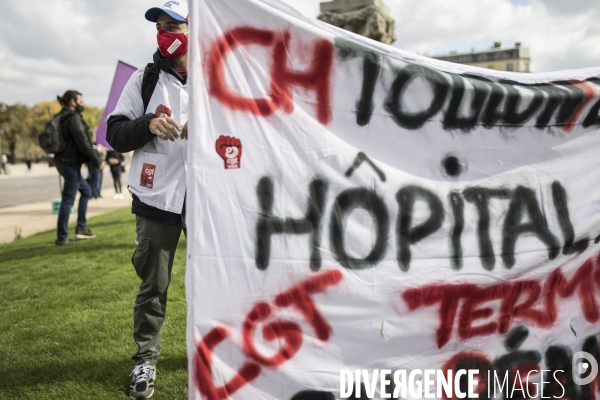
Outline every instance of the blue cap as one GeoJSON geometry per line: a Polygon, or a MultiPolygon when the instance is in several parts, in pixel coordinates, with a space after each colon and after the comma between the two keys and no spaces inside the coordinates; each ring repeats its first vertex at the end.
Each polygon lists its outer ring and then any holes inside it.
{"type": "Polygon", "coordinates": [[[188,22],[188,4],[184,1],[168,1],[161,7],[154,7],[149,9],[145,14],[145,18],[149,21],[153,22],[157,22],[158,15],[162,12],[166,13],[172,18],[178,21],[183,22],[188,22]]]}

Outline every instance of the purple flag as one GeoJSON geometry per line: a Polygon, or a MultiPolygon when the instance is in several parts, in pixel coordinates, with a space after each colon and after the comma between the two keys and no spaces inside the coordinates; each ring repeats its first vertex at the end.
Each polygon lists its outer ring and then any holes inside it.
{"type": "Polygon", "coordinates": [[[112,147],[107,143],[106,138],[107,127],[106,123],[108,116],[112,113],[125,86],[131,76],[137,69],[137,68],[121,61],[118,61],[117,67],[106,106],[96,133],[96,142],[108,148],[112,147]]]}

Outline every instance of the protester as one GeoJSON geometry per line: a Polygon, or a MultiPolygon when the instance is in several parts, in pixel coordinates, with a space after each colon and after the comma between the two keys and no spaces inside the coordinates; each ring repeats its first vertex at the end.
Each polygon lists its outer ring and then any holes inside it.
{"type": "MultiPolygon", "coordinates": [[[[97,193],[99,198],[102,198],[101,192],[102,190],[104,169],[99,169],[101,170],[98,170],[97,193]]],[[[94,131],[93,137],[96,144],[97,149],[101,159],[105,161],[106,149],[100,144],[96,143],[95,139],[96,135],[94,131]]]]}
{"type": "Polygon", "coordinates": [[[1,161],[2,170],[6,176],[9,172],[8,171],[8,159],[6,155],[4,154],[2,154],[1,161]]]}
{"type": "Polygon", "coordinates": [[[123,199],[121,179],[121,174],[124,169],[124,158],[122,154],[114,150],[108,150],[106,156],[106,161],[110,167],[110,170],[113,180],[115,191],[114,199],[123,199]]]}
{"type": "MultiPolygon", "coordinates": [[[[97,199],[101,197],[100,191],[101,183],[102,171],[95,166],[93,162],[89,162],[86,164],[88,171],[88,176],[87,181],[91,188],[92,192],[92,198],[97,199]]],[[[98,144],[95,142],[93,142],[93,149],[96,155],[100,159],[102,159],[102,156],[99,150],[98,144]]]]}
{"type": "Polygon", "coordinates": [[[104,164],[93,150],[89,129],[80,114],[84,111],[82,94],[73,90],[68,90],[61,96],[56,97],[62,106],[60,123],[61,133],[65,142],[65,150],[56,154],[54,158],[57,170],[64,180],[60,208],[58,216],[56,246],[71,245],[75,243],[68,238],[68,219],[78,190],[81,195],[79,200],[77,225],[74,236],[79,239],[91,239],[96,237],[87,226],[86,216],[88,201],[93,194],[90,187],[81,174],[81,167],[83,163],[89,162],[98,168],[103,168],[104,164]]]}
{"type": "Polygon", "coordinates": [[[151,8],[145,14],[146,19],[156,23],[158,50],[154,55],[154,64],[133,74],[123,91],[115,110],[109,119],[107,137],[109,144],[118,152],[134,151],[130,167],[128,183],[133,200],[132,211],[136,216],[136,248],[132,258],[132,263],[141,281],[134,305],[134,321],[133,336],[138,348],[132,358],[135,362],[130,389],[130,398],[148,398],[153,395],[156,376],[156,364],[161,351],[160,331],[164,320],[167,303],[167,295],[176,248],[184,225],[184,201],[186,189],[185,150],[180,144],[187,136],[188,97],[186,84],[187,80],[188,6],[184,1],[168,1],[164,6],[151,8]]]}
{"type": "Polygon", "coordinates": [[[27,173],[31,173],[32,171],[32,159],[30,155],[27,155],[25,161],[27,168],[27,173]]]}

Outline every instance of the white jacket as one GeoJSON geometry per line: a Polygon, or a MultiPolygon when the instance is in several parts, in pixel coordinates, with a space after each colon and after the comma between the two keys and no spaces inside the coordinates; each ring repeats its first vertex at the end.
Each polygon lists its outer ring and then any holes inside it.
{"type": "MultiPolygon", "coordinates": [[[[129,191],[134,194],[144,203],[153,207],[178,214],[182,212],[186,188],[186,177],[187,141],[179,139],[175,142],[160,139],[156,137],[142,147],[134,151],[128,177],[129,191]]],[[[166,115],[176,120],[182,128],[188,119],[188,100],[187,85],[183,85],[176,77],[162,70],[160,72],[159,79],[147,109],[144,113],[141,89],[144,70],[138,70],[131,77],[126,85],[112,114],[125,116],[132,120],[137,119],[147,113],[154,113],[159,117],[166,115]]]]}

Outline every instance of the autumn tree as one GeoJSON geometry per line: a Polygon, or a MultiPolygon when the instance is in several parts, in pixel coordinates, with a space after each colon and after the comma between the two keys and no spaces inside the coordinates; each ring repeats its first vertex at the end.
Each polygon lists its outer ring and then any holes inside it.
{"type": "MultiPolygon", "coordinates": [[[[52,117],[57,115],[63,109],[57,100],[40,102],[31,107],[21,104],[8,105],[4,104],[0,108],[0,127],[3,131],[2,138],[2,147],[3,151],[8,151],[11,164],[16,162],[17,152],[24,157],[28,155],[37,158],[44,156],[43,150],[39,147],[38,136],[43,130],[52,117]]],[[[89,127],[93,130],[99,125],[104,109],[86,105],[82,117],[89,127]]]]}
{"type": "Polygon", "coordinates": [[[23,139],[22,137],[24,132],[28,131],[27,120],[29,109],[25,104],[16,104],[12,105],[6,105],[0,112],[0,125],[3,131],[2,139],[3,141],[3,150],[6,144],[10,153],[9,160],[11,163],[15,163],[15,150],[17,146],[23,139]]]}

